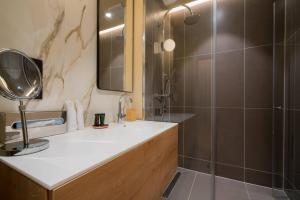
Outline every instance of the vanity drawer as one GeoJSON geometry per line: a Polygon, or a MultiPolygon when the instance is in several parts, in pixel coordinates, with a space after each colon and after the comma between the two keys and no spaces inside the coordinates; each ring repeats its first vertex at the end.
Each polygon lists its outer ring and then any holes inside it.
{"type": "Polygon", "coordinates": [[[50,192],[50,196],[52,200],[130,200],[159,200],[168,184],[172,178],[176,171],[178,154],[178,129],[175,127],[163,133],[151,140],[129,151],[105,164],[50,192]]]}

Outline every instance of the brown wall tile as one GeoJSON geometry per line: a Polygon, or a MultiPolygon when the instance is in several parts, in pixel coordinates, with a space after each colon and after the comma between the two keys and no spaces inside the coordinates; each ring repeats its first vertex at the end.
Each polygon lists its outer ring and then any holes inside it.
{"type": "Polygon", "coordinates": [[[246,0],[246,47],[250,47],[263,45],[268,44],[272,44],[273,38],[273,0],[246,0]]]}
{"type": "Polygon", "coordinates": [[[256,184],[256,185],[260,185],[268,187],[272,187],[272,174],[268,173],[261,172],[253,170],[246,169],[245,177],[245,181],[249,183],[256,184]]]}
{"type": "Polygon", "coordinates": [[[243,67],[244,63],[244,51],[236,51],[232,52],[222,53],[216,55],[216,107],[243,107],[243,99],[244,93],[243,94],[244,85],[243,76],[244,71],[243,67]]]}
{"type": "Polygon", "coordinates": [[[178,158],[178,166],[180,167],[184,167],[184,157],[181,155],[179,155],[178,158]]]}
{"type": "Polygon", "coordinates": [[[210,164],[211,166],[210,161],[196,159],[188,157],[184,157],[184,166],[185,168],[201,172],[206,173],[211,173],[210,164]]]}
{"type": "Polygon", "coordinates": [[[244,137],[243,114],[243,110],[241,109],[217,108],[216,113],[216,118],[217,144],[216,142],[217,148],[217,162],[244,167],[244,137]]]}
{"type": "Polygon", "coordinates": [[[275,37],[276,43],[282,43],[284,41],[285,27],[285,0],[276,0],[275,9],[275,37]]]}
{"type": "Polygon", "coordinates": [[[287,9],[286,16],[286,34],[287,38],[288,38],[295,33],[296,30],[299,29],[300,25],[300,16],[299,12],[300,2],[296,0],[287,0],[286,3],[286,11],[287,9]]]}
{"type": "Polygon", "coordinates": [[[284,123],[283,116],[283,111],[278,109],[276,109],[273,116],[274,118],[274,133],[272,143],[273,147],[272,156],[273,173],[275,173],[279,175],[281,175],[283,168],[283,143],[284,139],[283,126],[283,121],[284,123]]]}
{"type": "Polygon", "coordinates": [[[185,87],[184,91],[185,101],[185,106],[194,107],[198,107],[211,106],[211,75],[212,71],[211,67],[211,56],[198,56],[196,57],[190,58],[186,60],[185,72],[185,87]]]}
{"type": "Polygon", "coordinates": [[[246,110],[245,129],[245,139],[246,143],[245,145],[246,153],[245,151],[246,164],[245,168],[254,169],[259,171],[263,171],[272,172],[272,110],[266,109],[250,109],[246,110]]]}
{"type": "Polygon", "coordinates": [[[211,154],[211,109],[209,108],[186,108],[186,113],[192,113],[196,115],[192,118],[184,122],[184,155],[190,157],[207,160],[210,160],[211,154]]]}
{"type": "Polygon", "coordinates": [[[185,57],[185,51],[184,53],[185,47],[184,49],[185,44],[185,40],[182,38],[185,38],[185,34],[184,19],[184,12],[178,12],[180,13],[175,13],[170,15],[171,17],[170,27],[171,26],[173,31],[173,35],[172,39],[175,41],[176,45],[174,52],[174,58],[176,59],[185,57]]]}
{"type": "Polygon", "coordinates": [[[217,52],[222,51],[229,51],[239,49],[244,49],[244,1],[240,0],[217,0],[217,10],[218,14],[217,21],[217,36],[216,40],[217,46],[217,52]]]}
{"type": "Polygon", "coordinates": [[[246,96],[245,97],[246,107],[251,108],[272,108],[273,80],[272,50],[273,52],[272,46],[263,47],[251,48],[246,50],[245,65],[246,63],[245,70],[245,92],[246,96]]]}
{"type": "Polygon", "coordinates": [[[178,130],[178,153],[182,155],[184,154],[184,125],[183,123],[179,123],[178,130]]]}
{"type": "Polygon", "coordinates": [[[284,46],[282,45],[276,45],[275,48],[275,58],[274,69],[275,77],[274,84],[275,82],[274,89],[274,97],[275,95],[274,103],[276,106],[280,106],[283,107],[284,97],[284,56],[284,46]]]}
{"type": "Polygon", "coordinates": [[[217,163],[216,166],[216,175],[224,177],[241,181],[244,181],[244,168],[239,167],[235,166],[230,166],[217,163]]]}
{"type": "Polygon", "coordinates": [[[172,95],[171,106],[179,106],[183,107],[185,106],[184,102],[185,96],[184,90],[185,82],[185,76],[186,78],[185,71],[185,61],[184,59],[180,59],[178,60],[174,60],[173,72],[173,76],[171,80],[172,87],[171,88],[172,95]]]}

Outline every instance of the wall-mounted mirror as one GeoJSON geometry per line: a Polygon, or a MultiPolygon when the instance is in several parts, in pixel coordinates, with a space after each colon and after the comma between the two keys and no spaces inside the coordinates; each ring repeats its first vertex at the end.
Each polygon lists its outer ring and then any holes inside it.
{"type": "Polygon", "coordinates": [[[133,0],[98,0],[98,30],[99,34],[97,43],[98,47],[97,54],[97,84],[99,89],[106,90],[119,91],[132,92],[133,88],[133,11],[134,5],[133,0]]]}

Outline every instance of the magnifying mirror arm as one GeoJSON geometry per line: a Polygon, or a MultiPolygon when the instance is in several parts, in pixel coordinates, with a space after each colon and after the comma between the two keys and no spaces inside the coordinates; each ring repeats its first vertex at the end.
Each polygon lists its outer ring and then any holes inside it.
{"type": "Polygon", "coordinates": [[[23,137],[24,147],[28,147],[29,143],[28,133],[26,120],[25,109],[26,111],[26,106],[25,106],[23,101],[21,99],[20,103],[19,108],[21,118],[22,128],[23,137]]]}

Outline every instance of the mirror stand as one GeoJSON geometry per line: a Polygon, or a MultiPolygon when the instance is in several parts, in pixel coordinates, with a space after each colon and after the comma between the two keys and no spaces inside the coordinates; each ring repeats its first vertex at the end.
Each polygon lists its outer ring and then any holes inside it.
{"type": "Polygon", "coordinates": [[[21,99],[20,102],[19,108],[20,114],[22,127],[23,141],[11,143],[4,144],[4,145],[0,147],[0,156],[18,156],[30,154],[38,152],[46,149],[49,148],[49,141],[44,139],[35,139],[29,140],[27,127],[26,116],[25,112],[26,108],[26,107],[21,99]]]}
{"type": "Polygon", "coordinates": [[[26,108],[22,100],[20,102],[19,109],[21,120],[22,127],[23,139],[24,145],[26,148],[29,144],[28,132],[27,128],[26,117],[25,112],[26,108]]]}

